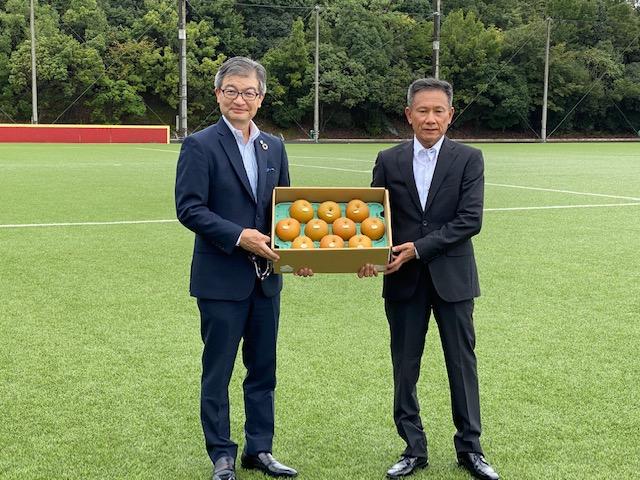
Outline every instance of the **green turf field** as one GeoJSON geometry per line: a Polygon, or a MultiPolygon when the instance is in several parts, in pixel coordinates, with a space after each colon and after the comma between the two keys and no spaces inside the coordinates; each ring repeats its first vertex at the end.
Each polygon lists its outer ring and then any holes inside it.
{"type": "MultiPolygon", "coordinates": [[[[199,420],[200,341],[197,308],[187,291],[193,235],[174,221],[173,186],[178,146],[0,145],[0,479],[210,479],[211,467],[204,449],[199,420]],[[15,224],[97,223],[97,225],[7,227],[15,224]],[[168,220],[156,223],[105,223],[168,220]]],[[[568,144],[482,145],[486,162],[486,209],[483,228],[475,243],[483,293],[475,305],[485,452],[504,479],[632,479],[640,469],[640,161],[640,145],[633,144],[568,144]]],[[[298,469],[302,480],[381,479],[403,449],[391,417],[392,385],[387,326],[382,307],[380,278],[358,280],[354,275],[317,275],[309,279],[286,277],[282,299],[274,455],[298,469]]],[[[455,464],[448,390],[436,326],[432,321],[418,390],[428,434],[431,466],[412,479],[464,479],[468,477],[455,464]]],[[[382,145],[288,145],[292,183],[296,186],[368,186],[374,157],[382,145]]],[[[239,361],[231,386],[232,432],[242,445],[242,369],[239,361]]],[[[262,475],[239,470],[239,480],[262,479],[262,475]]]]}

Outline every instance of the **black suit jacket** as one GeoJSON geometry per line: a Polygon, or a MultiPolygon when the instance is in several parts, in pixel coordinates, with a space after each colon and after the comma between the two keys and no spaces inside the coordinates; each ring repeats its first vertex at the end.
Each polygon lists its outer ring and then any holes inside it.
{"type": "Polygon", "coordinates": [[[384,276],[383,296],[390,300],[404,300],[414,295],[421,268],[426,265],[431,275],[433,283],[440,297],[447,302],[467,300],[480,295],[478,277],[471,238],[481,230],[484,189],[483,157],[479,150],[453,141],[445,137],[437,161],[425,208],[421,207],[413,173],[413,140],[401,144],[379,153],[374,167],[372,187],[384,187],[389,190],[392,218],[393,240],[395,245],[413,241],[420,258],[407,262],[397,272],[384,276]]]}
{"type": "MultiPolygon", "coordinates": [[[[186,138],[182,146],[177,167],[175,192],[177,216],[180,222],[196,234],[191,271],[190,293],[194,297],[216,300],[241,300],[247,298],[253,290],[257,278],[254,267],[246,251],[235,245],[243,228],[254,228],[270,236],[271,220],[271,197],[274,186],[289,186],[288,162],[283,142],[276,137],[263,133],[254,141],[258,171],[257,194],[254,198],[235,138],[222,117],[219,122],[186,138]]],[[[275,296],[282,288],[282,276],[273,274],[261,283],[266,296],[275,296]]]]}

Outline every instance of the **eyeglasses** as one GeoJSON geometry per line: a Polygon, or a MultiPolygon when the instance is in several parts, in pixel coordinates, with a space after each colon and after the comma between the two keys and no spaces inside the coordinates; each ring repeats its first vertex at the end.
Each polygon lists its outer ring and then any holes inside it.
{"type": "Polygon", "coordinates": [[[225,89],[221,90],[223,96],[230,99],[234,99],[240,96],[246,101],[252,101],[261,95],[253,90],[249,90],[242,92],[240,92],[234,89],[228,88],[230,89],[225,89]]]}
{"type": "Polygon", "coordinates": [[[249,254],[249,258],[254,266],[256,275],[258,279],[262,281],[269,277],[273,270],[273,264],[271,261],[253,254],[249,254]]]}

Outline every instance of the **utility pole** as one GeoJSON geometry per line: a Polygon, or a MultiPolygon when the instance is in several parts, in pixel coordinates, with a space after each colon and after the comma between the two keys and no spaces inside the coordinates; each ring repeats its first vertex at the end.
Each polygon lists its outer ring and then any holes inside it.
{"type": "Polygon", "coordinates": [[[313,139],[315,143],[318,143],[319,137],[319,16],[320,8],[318,4],[315,7],[315,87],[314,110],[314,122],[313,139]]]}
{"type": "Polygon", "coordinates": [[[550,16],[547,20],[547,30],[545,54],[544,75],[543,101],[542,112],[541,139],[543,143],[547,140],[546,136],[547,124],[547,114],[548,92],[549,68],[550,37],[551,25],[552,18],[551,20],[550,16]]]}
{"type": "Polygon", "coordinates": [[[34,8],[34,0],[30,0],[30,21],[31,43],[31,55],[32,77],[32,124],[38,124],[38,116],[37,93],[37,84],[36,61],[36,46],[34,8]]]}
{"type": "Polygon", "coordinates": [[[439,61],[440,39],[441,8],[441,0],[433,0],[434,18],[433,45],[432,63],[433,65],[433,74],[434,78],[439,79],[439,74],[440,66],[439,61]]]}
{"type": "Polygon", "coordinates": [[[179,113],[178,130],[177,134],[178,138],[183,139],[187,136],[187,74],[186,51],[186,0],[178,0],[178,16],[179,28],[178,32],[179,46],[179,66],[180,74],[179,95],[180,99],[179,106],[179,113]]]}

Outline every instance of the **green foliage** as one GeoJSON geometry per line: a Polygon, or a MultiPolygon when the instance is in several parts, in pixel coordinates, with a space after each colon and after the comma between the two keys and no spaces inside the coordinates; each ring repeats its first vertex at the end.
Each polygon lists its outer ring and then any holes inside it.
{"type": "MultiPolygon", "coordinates": [[[[449,0],[442,3],[440,76],[454,85],[455,128],[526,132],[538,130],[541,116],[546,17],[552,17],[549,98],[549,130],[561,125],[557,132],[596,130],[632,132],[640,129],[637,70],[640,63],[640,12],[630,2],[623,0],[449,0]]],[[[178,48],[176,0],[40,0],[36,1],[39,108],[42,120],[68,122],[160,122],[173,125],[178,106],[178,48]]],[[[432,74],[433,18],[431,2],[412,0],[322,0],[320,15],[320,56],[319,79],[321,129],[353,129],[373,135],[395,134],[405,123],[403,116],[407,85],[414,79],[432,74]]],[[[213,79],[220,64],[230,56],[243,55],[262,61],[268,69],[268,96],[259,115],[271,125],[307,132],[312,126],[314,103],[315,12],[309,0],[245,0],[188,0],[187,5],[187,48],[189,124],[193,129],[216,119],[219,113],[213,92],[213,79]]],[[[0,120],[28,121],[31,114],[29,3],[23,0],[0,0],[0,120]]]]}
{"type": "Polygon", "coordinates": [[[122,119],[141,117],[147,111],[144,103],[136,88],[128,83],[124,80],[113,80],[106,76],[101,82],[100,87],[96,94],[89,104],[92,109],[92,113],[91,120],[100,123],[117,124],[121,123],[122,119]]]}
{"type": "MultiPolygon", "coordinates": [[[[236,8],[237,13],[243,17],[246,28],[247,36],[253,39],[250,55],[260,59],[269,49],[276,46],[290,31],[294,20],[300,16],[306,16],[313,8],[308,0],[271,0],[266,4],[276,8],[266,8],[264,0],[243,0],[236,8]]],[[[221,13],[226,16],[229,9],[221,13]]]]}
{"type": "Polygon", "coordinates": [[[207,0],[190,0],[188,4],[188,20],[195,21],[204,21],[210,24],[214,32],[220,43],[220,50],[228,53],[228,56],[240,55],[247,56],[252,56],[257,44],[257,40],[252,36],[247,35],[247,30],[244,17],[239,11],[234,8],[235,0],[218,0],[214,2],[207,0]]]}
{"type": "Polygon", "coordinates": [[[501,51],[504,41],[504,36],[502,32],[493,27],[486,28],[473,12],[465,13],[461,10],[456,10],[448,15],[442,25],[441,58],[442,78],[446,78],[455,86],[456,104],[461,109],[467,109],[458,126],[474,120],[477,122],[485,116],[484,111],[495,107],[495,103],[488,95],[497,93],[488,82],[494,73],[498,71],[501,51]]]}
{"type": "MultiPolygon", "coordinates": [[[[39,97],[39,105],[43,122],[52,121],[68,106],[69,99],[73,100],[87,89],[91,88],[94,83],[105,71],[99,53],[94,49],[63,33],[58,33],[48,37],[41,37],[36,45],[39,97]]],[[[28,118],[31,112],[31,75],[30,42],[24,42],[11,55],[9,80],[7,88],[15,103],[16,114],[28,118]]],[[[82,105],[92,97],[88,96],[73,110],[83,119],[84,114],[79,111],[82,105]]]]}
{"type": "Polygon", "coordinates": [[[103,10],[99,8],[95,0],[71,0],[68,8],[62,16],[63,25],[80,41],[89,43],[104,50],[106,38],[106,32],[108,26],[106,16],[103,10]]]}
{"type": "Polygon", "coordinates": [[[309,102],[307,98],[311,89],[311,72],[312,66],[309,55],[309,50],[304,33],[304,24],[300,18],[293,23],[291,34],[276,46],[270,49],[263,58],[263,63],[268,72],[268,98],[266,108],[272,111],[271,117],[279,126],[290,126],[300,121],[309,107],[309,102]]]}

